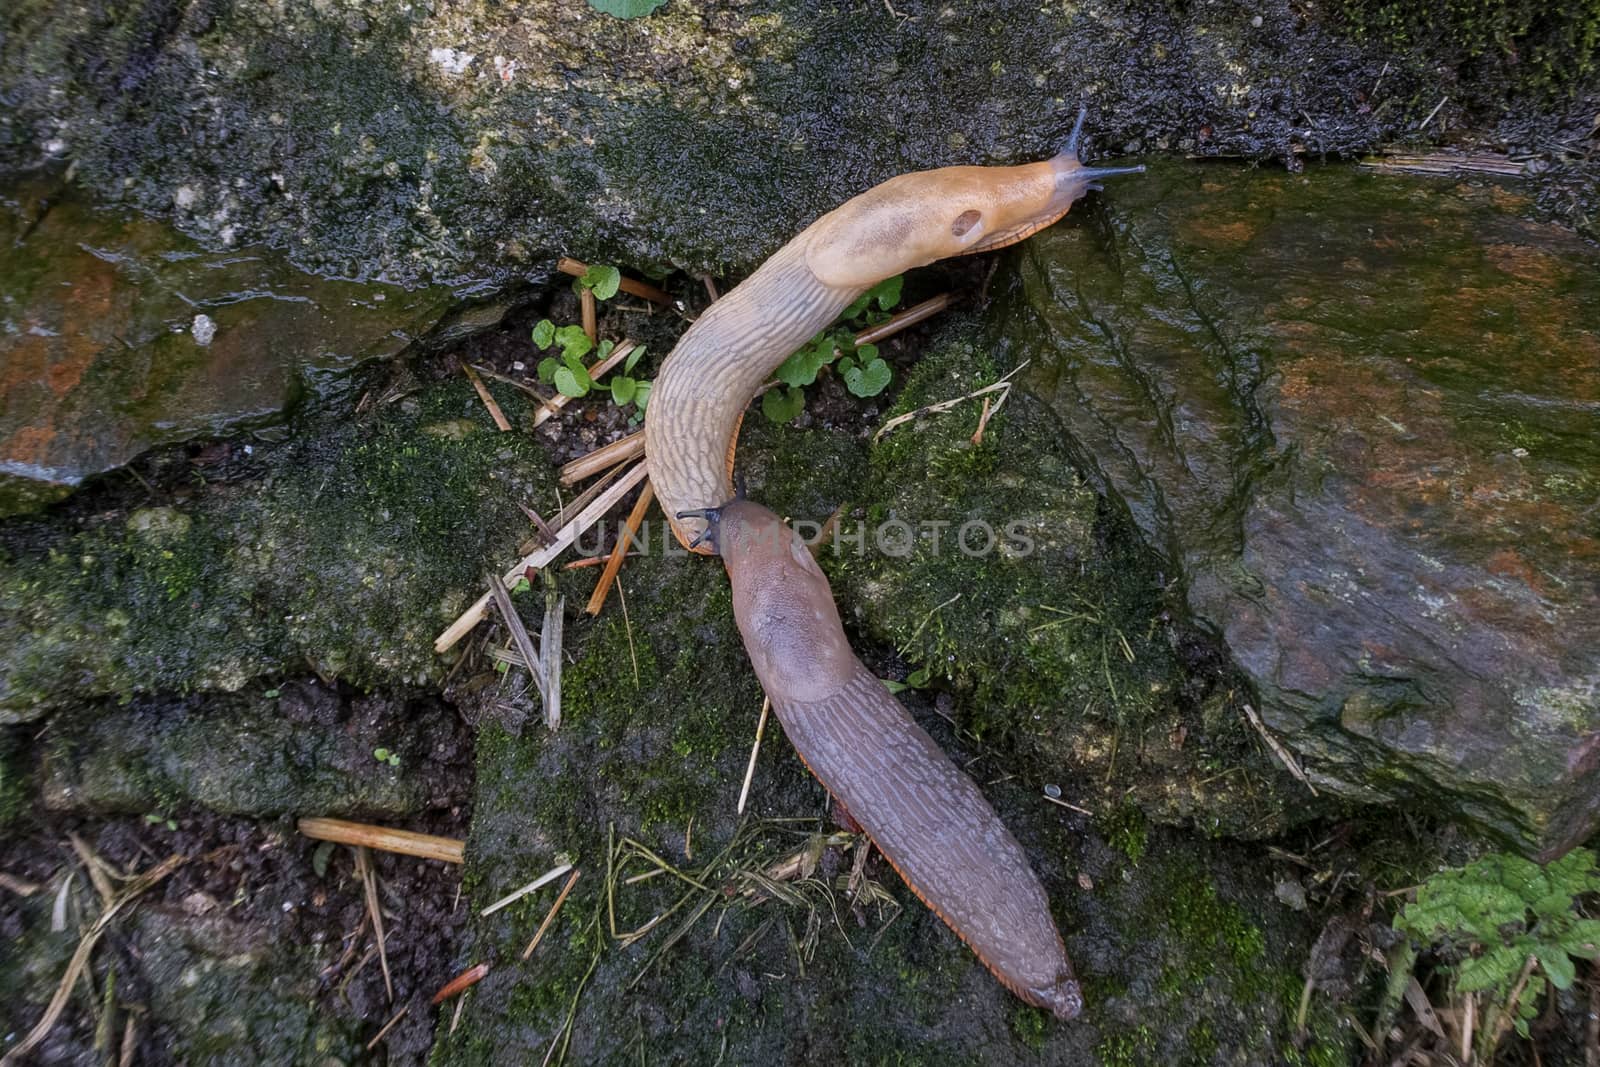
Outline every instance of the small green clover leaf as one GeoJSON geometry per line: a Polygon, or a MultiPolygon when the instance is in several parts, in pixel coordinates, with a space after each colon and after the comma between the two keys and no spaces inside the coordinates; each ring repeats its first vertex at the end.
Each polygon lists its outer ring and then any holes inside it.
{"type": "Polygon", "coordinates": [[[765,417],[775,423],[787,423],[796,418],[804,408],[804,393],[802,389],[780,386],[769,390],[762,396],[762,410],[765,417]]]}
{"type": "Polygon", "coordinates": [[[590,289],[598,300],[608,300],[616,294],[620,286],[621,274],[617,267],[606,265],[592,265],[575,283],[575,287],[590,289]]]}
{"type": "Polygon", "coordinates": [[[840,364],[841,375],[848,389],[853,395],[864,398],[878,395],[886,388],[892,377],[891,367],[878,355],[876,345],[863,345],[858,351],[856,357],[846,357],[840,364]]]}

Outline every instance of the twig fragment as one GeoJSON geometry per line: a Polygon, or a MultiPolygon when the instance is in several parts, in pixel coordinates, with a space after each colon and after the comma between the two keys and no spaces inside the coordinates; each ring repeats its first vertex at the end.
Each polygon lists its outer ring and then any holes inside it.
{"type": "MultiPolygon", "coordinates": [[[[620,291],[663,305],[670,306],[673,302],[672,298],[665,292],[651,285],[623,276],[619,284],[620,291]]],[[[575,277],[582,277],[588,272],[589,266],[583,262],[567,257],[562,257],[557,265],[559,271],[575,277]]]]}
{"type": "Polygon", "coordinates": [[[364,1046],[368,1052],[372,1051],[402,1019],[408,1013],[412,1001],[407,1001],[384,1025],[370,1041],[364,1046]]]}
{"type": "MultiPolygon", "coordinates": [[[[553,543],[540,547],[520,561],[505,574],[504,582],[514,582],[527,568],[542,569],[558,556],[585,530],[600,518],[647,475],[648,462],[638,465],[596,497],[591,504],[570,522],[561,527],[553,543]]],[[[485,593],[435,640],[435,653],[443,653],[453,646],[482,620],[492,599],[492,593],[485,593]]]]}
{"type": "Polygon", "coordinates": [[[488,963],[479,963],[457,975],[438,990],[430,1000],[430,1004],[436,1006],[445,1000],[457,995],[478,982],[489,973],[490,967],[488,963]]]}
{"type": "Polygon", "coordinates": [[[985,429],[991,416],[991,397],[985,396],[977,427],[970,440],[973,445],[977,446],[982,444],[985,429]]]}
{"type": "Polygon", "coordinates": [[[562,691],[561,683],[564,640],[564,599],[560,595],[553,573],[547,568],[542,571],[545,588],[545,612],[541,637],[542,664],[541,672],[545,681],[544,700],[544,716],[547,729],[554,732],[561,723],[562,691]]]}
{"type": "Polygon", "coordinates": [[[1413,973],[1408,980],[1404,994],[1404,998],[1422,1025],[1442,1041],[1446,1039],[1445,1032],[1431,1003],[1413,973]]]}
{"type": "Polygon", "coordinates": [[[562,485],[572,485],[616,464],[642,456],[644,452],[644,434],[641,429],[566,463],[560,469],[558,477],[562,485]]]}
{"type": "Polygon", "coordinates": [[[627,605],[624,585],[619,577],[616,582],[619,595],[619,601],[623,615],[625,632],[628,642],[635,688],[640,688],[640,678],[636,650],[627,605]]]}
{"type": "Polygon", "coordinates": [[[1360,166],[1374,170],[1429,175],[1448,175],[1464,173],[1484,173],[1507,177],[1521,177],[1527,174],[1526,165],[1495,153],[1432,152],[1419,154],[1409,153],[1395,153],[1361,159],[1360,166]]]}
{"type": "Polygon", "coordinates": [[[1294,777],[1307,787],[1313,796],[1319,795],[1315,787],[1309,780],[1295,759],[1267,729],[1257,712],[1247,703],[1242,705],[1245,716],[1251,725],[1263,739],[1274,754],[1290,773],[1294,777]]]}
{"type": "Polygon", "coordinates": [[[499,381],[522,391],[541,404],[547,403],[552,398],[527,382],[480,364],[473,364],[473,369],[482,377],[499,381]]]}
{"type": "Polygon", "coordinates": [[[468,379],[495,423],[500,432],[508,432],[513,428],[498,404],[475,369],[470,364],[462,363],[462,371],[468,379]]]}
{"type": "Polygon", "coordinates": [[[597,302],[593,290],[584,285],[580,293],[580,309],[582,328],[591,344],[595,343],[598,339],[597,328],[597,302]]]}
{"type": "Polygon", "coordinates": [[[544,669],[544,661],[511,601],[509,590],[504,582],[497,576],[490,575],[491,591],[495,604],[521,656],[524,666],[528,669],[539,692],[543,703],[548,704],[548,682],[544,669]]]}
{"type": "Polygon", "coordinates": [[[393,987],[387,960],[381,903],[378,896],[377,876],[372,864],[370,851],[365,846],[355,846],[357,872],[362,882],[366,905],[373,928],[380,965],[383,975],[388,999],[391,1004],[394,999],[393,987]]]}
{"type": "Polygon", "coordinates": [[[865,868],[872,849],[872,844],[870,839],[863,835],[856,840],[854,861],[847,883],[846,896],[852,903],[856,902],[865,878],[865,868]]]}
{"type": "MultiPolygon", "coordinates": [[[[580,570],[605,565],[608,561],[609,556],[586,556],[563,564],[561,568],[564,571],[580,570]]],[[[644,552],[629,552],[626,557],[635,558],[644,555],[644,552]]]]}
{"type": "Polygon", "coordinates": [[[331,818],[308,817],[298,820],[297,827],[302,835],[318,840],[325,840],[352,846],[369,848],[458,864],[464,861],[464,844],[462,840],[331,818]]]}
{"type": "Polygon", "coordinates": [[[4,872],[0,872],[0,887],[23,897],[28,897],[40,892],[41,886],[32,882],[9,874],[4,872]]]}
{"type": "Polygon", "coordinates": [[[997,392],[1002,394],[990,412],[990,418],[997,414],[1005,404],[1013,384],[1011,379],[1032,361],[1024,361],[991,385],[981,388],[963,396],[924,406],[897,416],[885,422],[872,437],[875,443],[897,426],[926,414],[942,413],[953,408],[966,401],[997,392]]]}
{"type": "Polygon", "coordinates": [[[754,741],[736,808],[737,815],[743,815],[752,783],[764,731],[771,705],[770,696],[764,696],[754,741]]]}
{"type": "Polygon", "coordinates": [[[1425,129],[1432,121],[1449,101],[1449,97],[1445,96],[1441,100],[1423,121],[1418,129],[1425,129]]]}
{"type": "Polygon", "coordinates": [[[553,522],[557,532],[578,516],[625,472],[631,470],[625,462],[614,467],[560,508],[553,522]]]}
{"type": "Polygon", "coordinates": [[[104,869],[102,860],[77,834],[68,832],[69,843],[80,859],[101,900],[102,907],[109,907],[116,894],[104,869]]]}
{"type": "Polygon", "coordinates": [[[614,581],[630,548],[636,545],[636,536],[654,496],[652,483],[646,480],[638,498],[628,516],[586,607],[586,612],[592,616],[598,615],[602,609],[610,588],[614,581]]]}
{"type": "Polygon", "coordinates": [[[1535,967],[1539,964],[1538,956],[1529,954],[1507,999],[1492,1015],[1486,1015],[1486,1020],[1491,1017],[1496,1021],[1485,1039],[1486,1049],[1491,1053],[1510,1030],[1517,1016],[1517,1006],[1535,967]]]}
{"type": "Polygon", "coordinates": [[[545,544],[555,541],[556,534],[537,511],[519,501],[518,506],[532,523],[545,544]]]}
{"type": "Polygon", "coordinates": [[[877,343],[916,324],[949,307],[956,298],[950,293],[943,293],[903,310],[884,322],[861,331],[855,335],[854,341],[857,346],[877,343]]]}
{"type": "Polygon", "coordinates": [[[544,874],[481,910],[480,915],[486,917],[544,886],[572,869],[572,864],[560,864],[544,874]]]}
{"type": "Polygon", "coordinates": [[[1094,817],[1094,813],[1087,809],[1051,795],[1047,792],[1041,794],[1043,798],[1052,803],[1058,805],[1085,816],[1094,817]]]}
{"type": "Polygon", "coordinates": [[[581,869],[574,869],[571,873],[555,901],[547,913],[530,942],[521,955],[521,960],[527,960],[531,955],[552,923],[581,874],[581,869]]]}
{"type": "Polygon", "coordinates": [[[120,1048],[118,1067],[132,1067],[138,1047],[138,1022],[137,1015],[130,1010],[126,1016],[120,1048]]]}

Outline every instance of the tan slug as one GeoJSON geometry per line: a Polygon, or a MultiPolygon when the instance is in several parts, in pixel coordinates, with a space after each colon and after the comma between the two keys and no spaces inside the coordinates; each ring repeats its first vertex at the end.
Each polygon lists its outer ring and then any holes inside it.
{"type": "Polygon", "coordinates": [[[1099,178],[1144,168],[1086,169],[1076,156],[1082,113],[1065,150],[1048,161],[1012,167],[954,167],[897,176],[846,202],[808,227],[699,318],[668,356],[655,383],[645,427],[651,481],[679,540],[695,550],[721,554],[730,576],[736,619],[753,665],[791,741],[808,767],[849,812],[912,888],[1015,994],[1066,1019],[1079,1014],[1082,998],[1042,887],[1022,851],[972,781],[957,768],[849,648],[827,580],[795,534],[768,510],[734,498],[731,475],[734,435],[746,406],[783,360],[832,321],[861,293],[883,279],[943,258],[994,249],[1019,241],[1060,218],[1099,178]]]}

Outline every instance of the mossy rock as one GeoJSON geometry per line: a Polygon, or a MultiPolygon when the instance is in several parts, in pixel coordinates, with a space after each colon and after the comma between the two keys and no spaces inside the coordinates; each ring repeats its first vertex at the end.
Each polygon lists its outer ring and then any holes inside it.
{"type": "Polygon", "coordinates": [[[316,683],[290,683],[286,686],[235,695],[207,694],[180,700],[141,698],[117,707],[90,705],[55,716],[41,746],[40,796],[44,809],[60,812],[165,816],[196,805],[220,814],[262,817],[313,815],[387,821],[413,815],[462,787],[439,779],[453,770],[455,712],[436,703],[366,695],[342,701],[338,694],[316,683]]]}
{"type": "Polygon", "coordinates": [[[258,248],[209,252],[165,223],[117,209],[97,209],[70,187],[42,176],[0,187],[0,301],[7,323],[0,335],[0,516],[34,510],[156,446],[280,425],[294,409],[350,388],[353,368],[461,330],[461,319],[441,327],[456,296],[443,286],[412,290],[379,281],[321,277],[293,269],[279,252],[258,248]]]}
{"type": "Polygon", "coordinates": [[[1600,258],[1591,244],[1532,215],[1529,197],[1513,184],[1412,179],[1344,166],[1224,174],[1211,168],[1165,163],[1104,193],[1080,225],[1060,224],[1022,244],[997,282],[1008,295],[998,318],[1005,351],[1032,358],[1026,385],[1051,407],[1066,448],[1136,525],[1196,623],[1220,637],[1245,678],[1263,722],[1289,744],[1317,789],[1352,799],[1415,804],[1468,821],[1546,859],[1583,841],[1600,825],[1600,764],[1597,754],[1600,605],[1590,563],[1600,549],[1591,517],[1600,484],[1593,414],[1599,399],[1600,258]]]}
{"type": "Polygon", "coordinates": [[[1401,48],[1421,50],[1462,72],[1461,87],[1476,98],[1494,97],[1509,86],[1538,95],[1565,92],[1597,72],[1596,57],[1600,52],[1600,3],[1547,4],[1532,0],[1451,0],[1425,7],[1400,0],[1341,0],[1342,13],[1359,32],[1401,48]]]}
{"type": "MultiPolygon", "coordinates": [[[[1244,723],[1234,678],[1217,649],[1172,618],[1158,560],[1142,547],[1136,527],[1084,482],[1056,417],[1019,385],[977,436],[984,409],[978,398],[944,412],[924,414],[896,427],[871,449],[869,473],[855,484],[840,537],[822,558],[835,577],[841,599],[869,637],[892,646],[926,678],[955,695],[961,729],[1023,755],[1020,771],[1038,783],[1064,785],[1083,802],[1129,796],[1162,820],[1194,823],[1211,832],[1262,834],[1285,825],[1286,799],[1302,789],[1273,767],[1244,723]]],[[[902,413],[972,393],[997,381],[1013,365],[1004,341],[972,319],[945,330],[918,363],[893,409],[902,413]]]]}
{"type": "MultiPolygon", "coordinates": [[[[517,501],[554,501],[550,471],[539,445],[527,434],[496,434],[470,386],[456,379],[351,422],[311,427],[303,439],[276,452],[269,474],[254,483],[220,489],[195,503],[49,536],[19,528],[0,570],[0,720],[15,722],[82,699],[210,690],[237,691],[253,679],[312,669],[359,685],[420,684],[440,678],[449,665],[433,652],[432,641],[470,602],[488,561],[512,558],[526,525],[517,501]],[[464,435],[434,432],[452,419],[477,429],[464,435]]],[[[527,406],[510,396],[502,402],[511,418],[526,419],[527,406]]]]}
{"type": "Polygon", "coordinates": [[[644,19],[621,21],[560,0],[505,6],[465,4],[432,11],[390,0],[349,8],[297,0],[271,8],[22,0],[0,54],[0,167],[15,169],[70,159],[76,181],[104,198],[173,217],[184,231],[207,241],[274,244],[320,274],[462,284],[514,282],[561,253],[635,264],[746,272],[804,223],[894,173],[950,164],[1023,162],[1055,153],[1083,100],[1094,103],[1099,152],[1217,153],[1255,158],[1368,150],[1414,128],[1437,102],[1438,68],[1425,56],[1352,39],[1348,24],[1279,0],[1239,7],[1121,0],[1094,12],[1021,0],[966,4],[822,5],[786,0],[745,7],[677,0],[644,19]],[[1365,102],[1381,76],[1385,108],[1365,102]]]}
{"type": "MultiPolygon", "coordinates": [[[[799,851],[830,828],[826,795],[790,750],[775,719],[767,727],[744,820],[734,812],[761,698],[733,625],[725,580],[715,562],[656,554],[631,560],[623,573],[629,613],[610,603],[600,618],[568,625],[563,724],[554,735],[529,724],[519,737],[489,724],[481,735],[464,886],[477,909],[565,861],[582,873],[529,961],[519,958],[551,907],[561,881],[471,924],[459,963],[495,961],[489,976],[469,993],[458,1030],[440,1033],[432,1060],[436,1065],[536,1063],[555,1045],[571,1063],[633,1063],[641,1052],[663,1062],[1052,1063],[1173,1063],[1300,1062],[1289,1040],[1303,961],[1316,932],[1305,917],[1276,903],[1259,852],[1150,826],[1137,863],[1082,818],[1049,804],[1018,780],[985,787],[1004,822],[1018,835],[1045,883],[1090,999],[1084,1021],[1064,1025],[1016,1001],[880,861],[865,868],[880,898],[854,913],[842,893],[852,856],[818,846],[812,877],[787,884],[800,900],[750,902],[747,876],[799,851]],[[653,870],[642,848],[705,888],[653,870]],[[615,937],[648,926],[649,932],[626,946],[615,937]]],[[[912,714],[984,783],[1006,778],[1016,751],[978,746],[950,730],[926,699],[911,696],[912,714]]],[[[1314,1037],[1345,1062],[1351,1053],[1321,1008],[1313,1016],[1314,1037]]],[[[564,575],[570,601],[589,583],[564,575]]]]}
{"type": "Polygon", "coordinates": [[[139,977],[149,992],[149,1010],[158,1024],[165,1048],[181,1063],[197,1065],[261,1065],[290,1063],[327,1067],[359,1061],[363,1042],[356,1026],[316,1006],[318,963],[324,947],[287,944],[261,929],[221,915],[198,917],[159,907],[145,905],[133,918],[130,936],[139,947],[139,977]]]}
{"type": "MultiPolygon", "coordinates": [[[[784,742],[780,723],[769,721],[745,817],[735,810],[761,696],[734,626],[726,580],[715,562],[662,551],[656,535],[622,573],[628,603],[567,625],[562,726],[553,735],[530,723],[517,735],[492,722],[481,731],[464,887],[476,905],[488,904],[562,862],[582,872],[529,962],[519,958],[547,914],[561,881],[471,924],[460,962],[502,960],[469,995],[458,1031],[440,1034],[434,1064],[518,1063],[544,1057],[553,1044],[573,1062],[631,1062],[643,1047],[665,1062],[781,1062],[954,1063],[1010,1061],[1203,1064],[1297,1058],[1288,1036],[1314,927],[1274,899],[1258,852],[1148,825],[1136,807],[1103,823],[1069,813],[1039,797],[1037,771],[1050,747],[1022,727],[1039,709],[1019,702],[1063,667],[1056,658],[1018,664],[1004,658],[1010,634],[988,630],[972,636],[969,669],[952,691],[960,720],[985,722],[983,737],[950,729],[929,691],[904,694],[912,713],[980,782],[1039,870],[1092,1000],[1084,1022],[1064,1026],[1017,1002],[880,861],[865,868],[877,896],[856,914],[841,893],[853,855],[818,843],[831,829],[827,796],[784,742]],[[750,875],[809,848],[818,866],[787,900],[749,901],[750,875]],[[654,870],[658,860],[701,884],[654,870]],[[983,671],[1033,672],[1019,681],[983,671]]],[[[901,452],[826,430],[776,427],[750,420],[740,450],[751,494],[796,519],[820,519],[862,487],[892,476],[886,495],[925,481],[920,459],[953,442],[919,435],[901,452]]],[[[1098,559],[1099,510],[1060,454],[1041,454],[1028,420],[1008,410],[988,431],[1060,475],[1067,487],[1042,493],[1077,508],[1085,553],[1098,559]]],[[[952,330],[908,384],[903,408],[992,373],[967,325],[952,330]]],[[[1348,1060],[1342,1038],[1319,1008],[1312,1045],[1348,1060]]],[[[579,570],[560,577],[569,602],[577,602],[592,580],[579,570]]],[[[870,621],[857,639],[870,663],[896,663],[872,642],[870,621]]],[[[853,620],[853,593],[842,584],[839,599],[853,620]]]]}

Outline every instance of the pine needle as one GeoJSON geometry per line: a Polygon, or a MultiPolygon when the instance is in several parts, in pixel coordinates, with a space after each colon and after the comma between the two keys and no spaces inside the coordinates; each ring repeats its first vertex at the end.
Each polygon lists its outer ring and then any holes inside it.
{"type": "Polygon", "coordinates": [[[637,544],[635,539],[654,496],[653,484],[646,480],[620,534],[586,607],[587,613],[594,617],[599,614],[629,550],[637,544]]]}
{"type": "Polygon", "coordinates": [[[394,1000],[393,986],[387,960],[385,943],[386,938],[378,892],[377,876],[371,861],[370,850],[358,845],[355,849],[358,874],[362,881],[367,909],[373,926],[378,956],[385,983],[387,996],[390,1003],[394,1000]]]}
{"type": "Polygon", "coordinates": [[[126,906],[163,880],[187,860],[183,855],[172,855],[154,868],[134,877],[103,911],[81,939],[41,1019],[21,1041],[0,1058],[0,1067],[11,1067],[22,1062],[29,1052],[44,1040],[64,1010],[73,988],[88,963],[94,947],[119,912],[126,906]]]}

